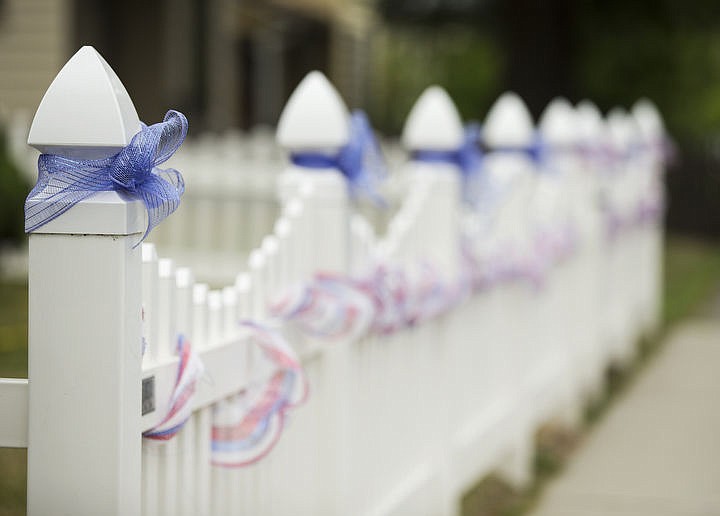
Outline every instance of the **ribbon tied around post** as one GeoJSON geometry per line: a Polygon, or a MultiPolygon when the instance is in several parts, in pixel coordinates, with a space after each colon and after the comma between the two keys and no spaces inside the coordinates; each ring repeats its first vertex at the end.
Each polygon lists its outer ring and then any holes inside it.
{"type": "Polygon", "coordinates": [[[377,139],[366,115],[363,111],[357,110],[352,113],[350,120],[350,138],[347,144],[341,148],[337,155],[331,156],[316,152],[300,152],[291,154],[290,158],[293,164],[303,167],[316,169],[331,168],[338,168],[348,181],[351,194],[356,197],[363,195],[379,205],[384,207],[385,203],[378,191],[380,182],[387,177],[387,168],[377,139]]]}
{"type": "Polygon", "coordinates": [[[533,144],[526,150],[529,156],[540,172],[541,171],[551,171],[551,155],[553,151],[552,147],[539,131],[537,131],[534,137],[533,144]]]}
{"type": "Polygon", "coordinates": [[[482,173],[483,154],[479,146],[482,127],[477,123],[470,123],[465,126],[462,145],[454,150],[416,150],[412,155],[412,160],[429,163],[448,163],[456,165],[461,172],[463,185],[462,191],[464,202],[473,207],[477,207],[482,196],[482,192],[485,187],[482,173]]]}
{"type": "Polygon", "coordinates": [[[532,142],[528,145],[524,146],[500,146],[486,147],[485,150],[489,153],[494,153],[517,154],[526,156],[539,170],[550,171],[549,163],[552,152],[559,149],[554,149],[539,132],[535,132],[532,142]]]}
{"type": "Polygon", "coordinates": [[[144,124],[128,145],[115,155],[107,158],[87,160],[75,159],[53,154],[41,154],[38,160],[38,182],[29,194],[25,204],[25,232],[31,232],[63,214],[79,202],[100,191],[116,191],[125,193],[144,202],[148,215],[148,223],[145,233],[136,246],[145,239],[152,229],[177,209],[184,191],[184,182],[180,172],[174,169],[159,169],[158,166],[168,160],[181,145],[187,135],[188,123],[184,115],[171,109],[165,116],[163,122],[148,126],[144,124]]]}

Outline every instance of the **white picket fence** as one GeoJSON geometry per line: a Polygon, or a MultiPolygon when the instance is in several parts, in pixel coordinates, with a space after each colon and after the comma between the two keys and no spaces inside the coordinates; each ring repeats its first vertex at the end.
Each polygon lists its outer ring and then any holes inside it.
{"type": "MultiPolygon", "coordinates": [[[[155,230],[148,240],[156,245],[159,251],[191,267],[198,278],[213,285],[223,285],[232,281],[252,249],[259,246],[266,235],[270,234],[281,212],[281,205],[276,186],[288,162],[286,155],[267,128],[259,127],[248,133],[229,131],[221,135],[206,135],[186,142],[168,164],[172,167],[182,171],[187,188],[182,204],[172,218],[155,230]]],[[[368,201],[359,200],[356,206],[371,224],[378,230],[386,226],[401,197],[404,174],[397,170],[406,157],[397,142],[387,140],[383,145],[384,155],[393,158],[389,164],[396,171],[382,185],[381,193],[388,206],[382,209],[368,201]]]]}
{"type": "MultiPolygon", "coordinates": [[[[343,174],[288,165],[276,175],[258,162],[247,167],[253,174],[225,174],[247,162],[230,143],[221,157],[213,146],[201,157],[179,156],[174,165],[188,168],[186,204],[154,233],[159,248],[200,249],[204,254],[236,252],[249,242],[256,247],[227,286],[213,291],[179,260],[160,258],[154,245],[135,246],[144,230],[144,205],[111,192],[96,194],[30,235],[29,381],[0,380],[0,446],[28,446],[28,514],[192,515],[457,515],[462,492],[492,471],[521,486],[530,481],[535,431],[550,420],[577,425],[582,407],[602,389],[605,367],[632,359],[637,339],[658,327],[662,230],[659,222],[629,223],[644,201],[662,195],[661,120],[648,102],[639,102],[631,115],[615,110],[605,121],[589,102],[575,108],[560,100],[550,104],[538,127],[549,146],[543,170],[521,149],[533,145],[533,123],[519,97],[506,93],[484,120],[486,196],[481,210],[465,209],[460,200],[461,179],[456,165],[412,160],[403,165],[404,192],[384,234],[354,209],[343,174]],[[238,320],[248,318],[272,326],[267,304],[277,294],[320,271],[343,275],[362,274],[379,262],[404,269],[430,262],[448,282],[461,273],[462,243],[485,268],[537,257],[538,243],[575,244],[574,249],[536,281],[520,278],[489,284],[440,317],[389,335],[326,341],[280,326],[301,359],[311,389],[307,402],[290,413],[284,433],[269,455],[253,466],[229,470],[210,465],[213,412],[269,373],[238,320]],[[187,335],[204,363],[205,374],[193,399],[193,415],[176,437],[162,444],[140,438],[161,419],[177,373],[176,338],[187,335]],[[155,410],[141,416],[141,384],[153,377],[155,410]],[[237,202],[237,194],[249,176],[256,194],[237,202]],[[608,233],[608,213],[616,214],[618,231],[608,233]],[[256,223],[278,211],[274,223],[256,223]]],[[[84,46],[61,71],[40,105],[29,140],[42,151],[84,158],[111,155],[127,144],[139,126],[133,105],[117,77],[94,50],[84,46]]],[[[347,109],[322,74],[312,73],[299,85],[279,123],[279,142],[285,150],[333,153],[347,142],[347,109]]],[[[453,151],[462,143],[462,124],[451,99],[435,86],[424,93],[409,116],[402,140],[407,151],[453,151]]]]}
{"type": "MultiPolygon", "coordinates": [[[[280,204],[277,192],[277,180],[287,164],[286,156],[267,127],[259,126],[246,133],[230,130],[221,134],[205,133],[195,138],[189,137],[167,165],[182,171],[187,188],[182,204],[173,216],[151,234],[148,241],[154,243],[161,254],[192,268],[196,278],[213,286],[221,286],[232,282],[242,264],[246,262],[251,250],[259,245],[264,237],[270,233],[280,214],[280,204]]],[[[378,231],[385,228],[401,199],[404,181],[401,165],[406,159],[404,151],[397,140],[382,141],[383,153],[394,173],[379,188],[387,206],[381,209],[375,204],[359,198],[356,207],[378,231]]],[[[28,180],[34,182],[37,175],[38,151],[26,144],[30,121],[22,111],[4,122],[11,159],[28,180]]],[[[28,269],[26,248],[0,249],[0,275],[14,281],[26,281],[28,269]]]]}

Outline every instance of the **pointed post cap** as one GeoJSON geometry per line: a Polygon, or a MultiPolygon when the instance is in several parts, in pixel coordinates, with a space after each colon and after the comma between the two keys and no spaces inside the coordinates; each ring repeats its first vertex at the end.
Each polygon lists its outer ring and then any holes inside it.
{"type": "Polygon", "coordinates": [[[111,156],[127,145],[140,128],[140,122],[134,106],[125,88],[113,70],[97,51],[92,46],[84,46],[65,64],[51,84],[44,96],[35,115],[28,137],[28,144],[43,152],[87,159],[95,159],[111,156]]]}
{"type": "Polygon", "coordinates": [[[641,134],[640,129],[634,118],[624,109],[619,107],[615,107],[608,113],[607,120],[607,124],[611,140],[618,149],[624,151],[629,151],[633,145],[637,144],[641,139],[641,134]]]}
{"type": "Polygon", "coordinates": [[[565,147],[569,147],[578,143],[578,118],[573,107],[567,99],[560,97],[556,97],[547,105],[540,118],[538,126],[538,130],[545,141],[552,146],[565,147]]]}
{"type": "Polygon", "coordinates": [[[644,138],[647,142],[651,142],[656,141],[664,136],[665,132],[664,124],[661,116],[655,104],[647,98],[641,98],[632,106],[632,113],[636,120],[643,134],[644,138]]]}
{"type": "Polygon", "coordinates": [[[584,143],[592,145],[600,145],[604,136],[602,115],[600,111],[594,103],[588,100],[583,100],[576,105],[576,110],[579,134],[584,143]]]}
{"type": "Polygon", "coordinates": [[[624,119],[626,115],[626,111],[620,107],[613,107],[608,113],[605,120],[608,136],[610,141],[613,146],[619,149],[624,149],[628,140],[625,128],[624,119]]]}
{"type": "MultiPolygon", "coordinates": [[[[128,145],[133,137],[141,128],[136,110],[128,94],[117,75],[93,47],[83,46],[64,66],[50,85],[39,106],[29,132],[28,144],[43,152],[79,159],[98,159],[112,156],[128,145]]],[[[48,233],[102,235],[129,235],[142,232],[146,226],[146,214],[143,203],[136,199],[130,200],[116,191],[98,192],[78,203],[65,213],[36,229],[34,233],[48,233]]]]}
{"type": "Polygon", "coordinates": [[[458,149],[463,142],[464,134],[462,120],[454,103],[445,89],[437,85],[429,87],[423,92],[415,103],[406,120],[402,135],[403,145],[409,150],[427,150],[450,151],[458,149]]]}
{"type": "Polygon", "coordinates": [[[279,145],[291,151],[315,150],[332,152],[347,144],[350,136],[350,119],[348,110],[339,93],[326,77],[320,71],[312,71],[302,80],[291,95],[280,116],[276,136],[279,145]]]}
{"type": "Polygon", "coordinates": [[[507,92],[500,96],[490,109],[486,117],[483,127],[483,140],[488,147],[500,147],[523,148],[531,146],[534,142],[534,124],[530,113],[522,99],[516,94],[512,92],[507,92]]]}

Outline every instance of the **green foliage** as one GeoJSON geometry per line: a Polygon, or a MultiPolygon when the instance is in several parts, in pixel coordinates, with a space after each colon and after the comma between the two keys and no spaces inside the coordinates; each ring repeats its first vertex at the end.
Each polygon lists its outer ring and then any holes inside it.
{"type": "Polygon", "coordinates": [[[379,35],[376,40],[371,78],[371,103],[369,111],[374,124],[383,131],[397,134],[414,102],[425,88],[433,84],[439,84],[446,88],[455,101],[464,119],[476,119],[482,117],[499,91],[500,64],[494,43],[487,37],[459,26],[446,26],[436,30],[428,31],[411,28],[394,28],[379,35]]]}
{"type": "Polygon", "coordinates": [[[720,10],[715,0],[591,0],[580,2],[561,0],[515,0],[511,2],[496,0],[438,0],[434,1],[380,0],[379,9],[395,35],[387,40],[391,57],[382,71],[396,82],[378,106],[380,110],[388,108],[388,101],[398,103],[390,106],[389,128],[398,127],[394,112],[408,104],[425,85],[435,82],[447,85],[466,117],[482,117],[487,101],[502,89],[516,89],[537,113],[551,99],[546,95],[567,94],[574,101],[589,97],[605,110],[617,105],[629,106],[642,95],[653,99],[659,106],[673,135],[683,141],[696,141],[720,127],[720,10]]]}
{"type": "Polygon", "coordinates": [[[0,516],[18,516],[26,514],[26,487],[27,465],[27,449],[0,448],[0,487],[0,516]]]}
{"type": "Polygon", "coordinates": [[[608,108],[614,105],[628,105],[641,96],[650,97],[659,105],[673,134],[684,140],[697,140],[720,126],[720,25],[720,12],[707,1],[694,2],[637,0],[632,2],[590,2],[578,4],[576,25],[578,49],[575,69],[577,88],[583,95],[597,100],[601,106],[608,108]]]}
{"type": "Polygon", "coordinates": [[[658,105],[670,134],[680,149],[680,158],[667,178],[672,201],[667,219],[668,228],[720,240],[720,220],[717,216],[717,199],[720,194],[720,150],[720,4],[715,0],[589,0],[578,2],[563,0],[378,0],[378,10],[395,33],[385,41],[388,52],[375,74],[386,77],[384,87],[377,89],[373,117],[382,129],[397,131],[414,98],[426,86],[436,81],[447,86],[465,118],[483,118],[489,103],[501,90],[513,90],[522,96],[533,114],[537,117],[554,95],[564,95],[574,102],[589,97],[604,111],[617,106],[630,107],[639,97],[648,97],[658,105]]]}
{"type": "Polygon", "coordinates": [[[720,245],[713,243],[708,243],[693,239],[676,237],[671,239],[666,247],[665,264],[663,319],[664,327],[669,327],[696,312],[716,294],[720,279],[720,245]]]}
{"type": "Polygon", "coordinates": [[[28,311],[28,291],[27,284],[21,283],[0,283],[0,377],[27,377],[27,333],[28,311]]]}
{"type": "Polygon", "coordinates": [[[17,167],[10,159],[6,148],[4,135],[0,132],[0,243],[8,242],[17,244],[24,239],[24,200],[30,188],[17,167]]]}
{"type": "MultiPolygon", "coordinates": [[[[26,284],[12,284],[0,283],[0,377],[27,377],[27,332],[28,310],[28,293],[26,284]]],[[[0,448],[0,516],[11,516],[25,514],[26,486],[26,462],[27,450],[21,449],[0,448]]]]}

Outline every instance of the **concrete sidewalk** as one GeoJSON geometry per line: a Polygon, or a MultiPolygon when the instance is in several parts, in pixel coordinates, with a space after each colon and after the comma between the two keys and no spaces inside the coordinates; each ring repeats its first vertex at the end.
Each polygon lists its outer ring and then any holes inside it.
{"type": "Polygon", "coordinates": [[[672,332],[663,348],[587,438],[571,459],[563,473],[548,486],[532,516],[720,516],[720,315],[720,302],[714,310],[704,318],[687,321],[672,332]]]}

